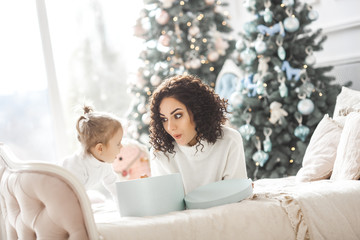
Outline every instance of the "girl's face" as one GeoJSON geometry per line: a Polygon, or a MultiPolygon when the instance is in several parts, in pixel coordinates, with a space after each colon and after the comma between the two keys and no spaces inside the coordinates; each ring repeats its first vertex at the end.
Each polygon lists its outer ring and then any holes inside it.
{"type": "Polygon", "coordinates": [[[115,159],[119,153],[122,146],[121,141],[123,136],[123,132],[121,127],[109,141],[107,145],[102,145],[102,151],[100,156],[99,157],[101,161],[109,163],[112,163],[115,159]]]}
{"type": "Polygon", "coordinates": [[[159,106],[160,116],[162,120],[165,131],[173,137],[176,142],[180,145],[188,145],[192,146],[196,144],[196,137],[197,133],[195,129],[195,122],[194,124],[192,113],[187,110],[186,106],[176,99],[172,97],[165,97],[161,102],[159,106]]]}

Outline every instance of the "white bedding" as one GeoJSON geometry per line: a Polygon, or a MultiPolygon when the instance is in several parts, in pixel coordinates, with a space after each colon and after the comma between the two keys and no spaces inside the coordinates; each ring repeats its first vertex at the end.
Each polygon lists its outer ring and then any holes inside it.
{"type": "Polygon", "coordinates": [[[301,239],[360,239],[360,206],[359,202],[360,196],[360,181],[335,181],[325,180],[307,183],[297,183],[293,177],[278,179],[264,179],[255,181],[254,194],[252,198],[236,203],[205,209],[174,212],[165,215],[146,217],[125,217],[121,218],[117,210],[106,209],[102,207],[94,209],[96,222],[100,233],[106,239],[204,239],[208,240],[215,239],[301,239]]]}

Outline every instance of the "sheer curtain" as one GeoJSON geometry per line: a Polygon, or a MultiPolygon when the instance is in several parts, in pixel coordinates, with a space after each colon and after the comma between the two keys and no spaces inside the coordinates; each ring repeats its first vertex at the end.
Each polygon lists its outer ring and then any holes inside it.
{"type": "Polygon", "coordinates": [[[142,6],[142,1],[138,0],[127,2],[111,0],[85,0],[73,1],[39,0],[35,1],[13,0],[0,3],[0,25],[4,32],[3,36],[0,41],[0,66],[0,141],[9,144],[21,158],[49,161],[56,161],[75,150],[78,146],[76,140],[75,123],[81,112],[77,111],[77,107],[85,103],[92,103],[96,110],[112,112],[123,118],[131,100],[131,96],[127,92],[127,80],[132,71],[136,69],[136,61],[141,42],[132,36],[132,28],[142,6]]]}

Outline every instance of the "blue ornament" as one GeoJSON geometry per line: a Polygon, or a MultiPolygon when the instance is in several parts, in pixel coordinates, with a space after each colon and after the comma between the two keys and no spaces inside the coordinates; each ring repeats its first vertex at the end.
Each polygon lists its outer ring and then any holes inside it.
{"type": "Polygon", "coordinates": [[[282,29],[282,25],[281,27],[280,23],[276,23],[278,24],[274,24],[272,27],[268,27],[264,25],[258,25],[257,27],[257,31],[264,35],[268,35],[272,36],[277,33],[280,32],[281,35],[284,36],[285,36],[284,30],[283,32],[282,29]]]}
{"type": "Polygon", "coordinates": [[[253,97],[256,96],[257,92],[257,84],[253,82],[254,75],[252,74],[248,76],[246,76],[243,80],[242,78],[242,82],[245,90],[246,89],[248,91],[248,95],[249,97],[253,97]]]}
{"type": "Polygon", "coordinates": [[[294,0],[282,0],[282,4],[286,5],[287,6],[293,6],[294,4],[294,0]]]}
{"type": "Polygon", "coordinates": [[[269,10],[271,9],[267,8],[266,8],[263,15],[264,19],[265,22],[267,23],[271,23],[273,18],[273,12],[269,10]]]}
{"type": "Polygon", "coordinates": [[[317,20],[319,16],[318,12],[314,10],[310,10],[308,14],[308,18],[312,21],[313,21],[317,20]]]}
{"type": "Polygon", "coordinates": [[[263,95],[265,93],[265,89],[264,84],[262,79],[259,79],[256,84],[257,86],[256,93],[259,95],[263,95]]]}
{"type": "Polygon", "coordinates": [[[254,50],[250,48],[246,48],[245,50],[240,53],[240,56],[246,65],[252,65],[253,62],[256,58],[256,54],[254,50]]]}
{"type": "Polygon", "coordinates": [[[295,82],[296,80],[297,82],[300,78],[302,71],[301,69],[293,68],[290,65],[288,61],[283,61],[283,63],[281,69],[282,71],[286,71],[287,80],[291,80],[294,75],[295,82]]]}
{"type": "Polygon", "coordinates": [[[306,126],[300,124],[299,126],[295,128],[294,133],[294,135],[300,139],[304,142],[310,131],[310,129],[306,126]]]}
{"type": "Polygon", "coordinates": [[[259,164],[260,167],[263,167],[266,162],[268,161],[269,157],[268,153],[265,152],[261,150],[257,150],[252,156],[253,161],[254,161],[259,164]]]}
{"type": "Polygon", "coordinates": [[[266,152],[271,152],[272,148],[272,143],[270,139],[270,135],[272,134],[272,129],[267,127],[265,127],[263,131],[265,138],[263,142],[264,150],[266,152]]]}
{"type": "Polygon", "coordinates": [[[258,54],[260,54],[264,53],[267,49],[266,43],[265,42],[261,40],[257,40],[255,43],[255,49],[258,54]]]}
{"type": "Polygon", "coordinates": [[[239,131],[241,134],[247,141],[254,135],[256,131],[254,126],[253,126],[248,123],[244,125],[242,125],[239,129],[239,131]]]}
{"type": "Polygon", "coordinates": [[[287,32],[292,32],[290,33],[297,31],[299,29],[300,23],[298,19],[294,16],[290,16],[292,17],[287,17],[284,21],[284,27],[287,32]]]}
{"type": "Polygon", "coordinates": [[[298,110],[301,114],[306,115],[307,115],[311,114],[314,110],[314,102],[313,104],[312,100],[305,98],[307,99],[304,99],[300,100],[298,104],[297,105],[298,110]]]}
{"type": "Polygon", "coordinates": [[[256,32],[256,24],[253,22],[248,22],[244,23],[243,27],[245,32],[247,35],[251,35],[252,33],[256,32]]]}

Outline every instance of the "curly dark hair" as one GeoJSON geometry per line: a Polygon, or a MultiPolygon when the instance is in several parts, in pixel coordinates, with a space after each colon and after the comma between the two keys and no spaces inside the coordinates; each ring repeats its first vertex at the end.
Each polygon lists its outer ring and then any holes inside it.
{"type": "Polygon", "coordinates": [[[151,120],[150,121],[150,142],[155,150],[170,153],[174,153],[174,139],[164,129],[162,120],[160,116],[160,105],[163,99],[167,97],[172,97],[179,101],[186,106],[187,110],[192,113],[196,128],[195,129],[197,133],[196,139],[197,141],[196,148],[202,145],[200,140],[205,140],[211,143],[215,143],[217,139],[221,137],[223,133],[221,127],[227,120],[226,115],[228,102],[217,95],[212,88],[202,82],[200,78],[192,75],[179,75],[167,79],[154,91],[150,101],[151,120]]]}

